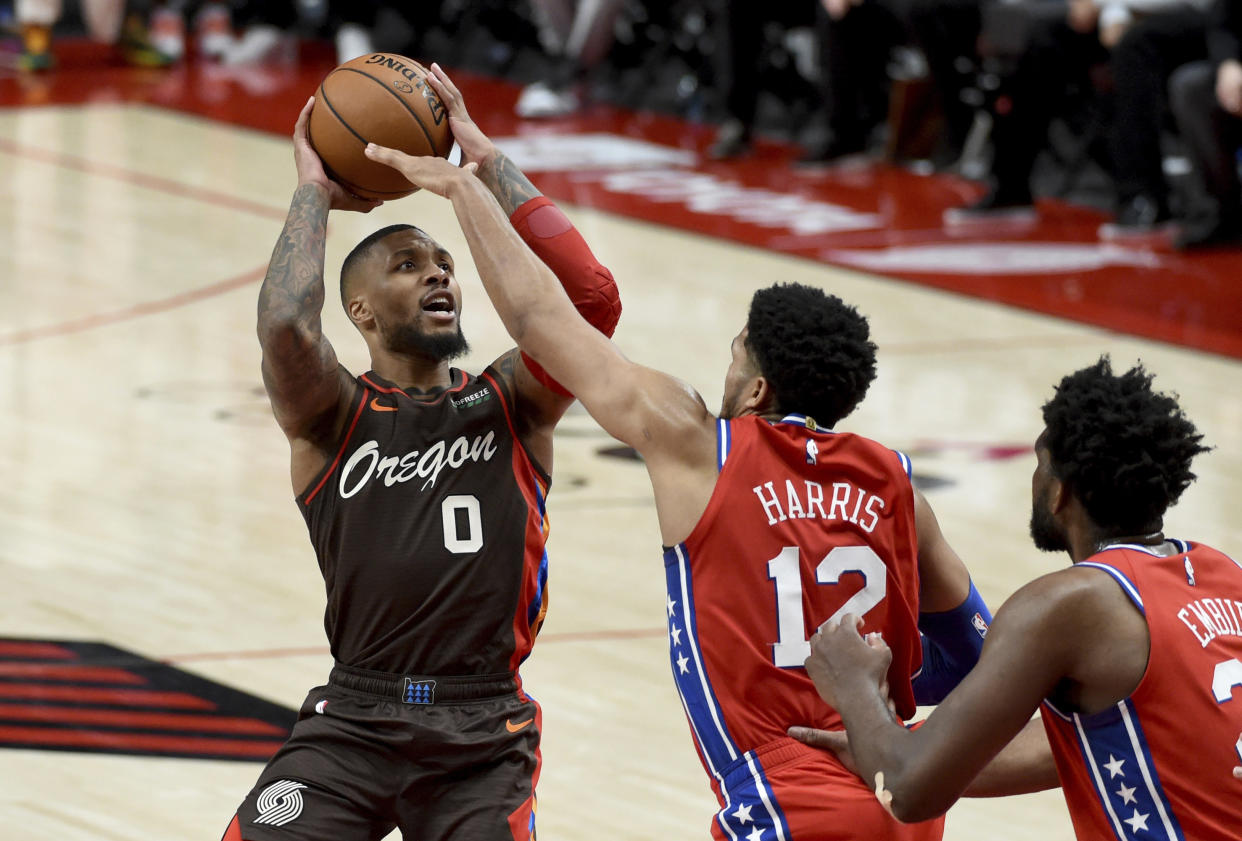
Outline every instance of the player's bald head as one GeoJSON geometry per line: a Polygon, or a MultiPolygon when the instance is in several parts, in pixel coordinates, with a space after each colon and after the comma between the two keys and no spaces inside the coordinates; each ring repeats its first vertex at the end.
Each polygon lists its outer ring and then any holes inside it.
{"type": "Polygon", "coordinates": [[[430,239],[429,235],[416,226],[405,224],[393,224],[380,229],[369,235],[357,244],[346,257],[342,265],[340,280],[340,292],[342,304],[347,308],[349,300],[362,273],[360,269],[379,243],[390,235],[405,231],[413,231],[422,238],[430,239]]]}

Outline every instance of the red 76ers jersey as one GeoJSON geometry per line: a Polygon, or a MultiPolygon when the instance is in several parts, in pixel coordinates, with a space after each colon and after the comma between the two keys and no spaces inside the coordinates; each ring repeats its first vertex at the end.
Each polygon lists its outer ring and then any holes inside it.
{"type": "Polygon", "coordinates": [[[762,771],[753,761],[752,750],[785,737],[787,727],[797,724],[840,729],[840,715],[821,700],[802,665],[809,652],[809,637],[827,620],[852,612],[865,618],[864,632],[881,631],[894,656],[889,675],[890,690],[903,719],[915,711],[910,681],[922,662],[917,619],[918,572],[914,504],[907,457],[864,437],[817,429],[806,416],[792,415],[775,424],[754,416],[718,421],[719,475],[709,505],[687,540],[665,551],[671,666],[702,760],[723,803],[745,799],[747,785],[775,812],[763,795],[762,771]]]}
{"type": "Polygon", "coordinates": [[[1079,564],[1110,574],[1145,618],[1151,635],[1148,668],[1134,693],[1114,706],[1093,715],[1067,714],[1046,701],[1041,710],[1078,839],[1160,839],[1164,841],[1236,841],[1242,837],[1242,783],[1231,777],[1231,767],[1242,763],[1242,567],[1224,554],[1201,544],[1171,540],[1177,552],[1163,556],[1142,545],[1112,545],[1079,564]]]}

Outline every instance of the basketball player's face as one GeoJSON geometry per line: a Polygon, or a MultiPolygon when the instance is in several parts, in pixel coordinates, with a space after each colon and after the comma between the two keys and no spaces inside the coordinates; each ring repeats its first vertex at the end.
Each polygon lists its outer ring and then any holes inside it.
{"type": "Polygon", "coordinates": [[[727,419],[736,417],[752,387],[758,374],[757,367],[751,357],[745,343],[749,328],[744,328],[733,340],[731,346],[731,362],[726,375],[720,416],[727,419]]]}
{"type": "Polygon", "coordinates": [[[376,267],[368,295],[384,346],[393,352],[416,354],[444,361],[458,357],[469,350],[460,326],[461,290],[455,277],[452,256],[439,244],[415,231],[401,231],[384,239],[376,254],[381,262],[376,267]]]}
{"type": "Polygon", "coordinates": [[[1032,511],[1030,523],[1030,535],[1036,547],[1043,551],[1069,551],[1068,539],[1063,528],[1057,521],[1053,512],[1054,499],[1058,482],[1052,472],[1049,451],[1043,443],[1044,437],[1042,433],[1035,445],[1037,464],[1032,477],[1032,511]]]}

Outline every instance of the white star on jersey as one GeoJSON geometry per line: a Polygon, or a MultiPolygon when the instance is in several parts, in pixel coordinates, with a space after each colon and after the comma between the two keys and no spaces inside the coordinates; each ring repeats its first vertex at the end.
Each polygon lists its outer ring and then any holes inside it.
{"type": "Polygon", "coordinates": [[[745,837],[750,841],[761,841],[765,830],[757,826],[745,837]]]}
{"type": "Polygon", "coordinates": [[[682,630],[673,625],[670,636],[673,645],[678,646],[680,645],[680,637],[682,630]]]}
{"type": "Polygon", "coordinates": [[[675,612],[676,601],[671,599],[671,596],[668,600],[666,605],[669,617],[673,616],[675,612]]]}
{"type": "Polygon", "coordinates": [[[753,821],[750,814],[753,804],[741,804],[738,808],[731,816],[744,826],[753,821]]]}
{"type": "Polygon", "coordinates": [[[1117,792],[1117,795],[1123,799],[1123,805],[1136,803],[1136,799],[1134,795],[1135,788],[1127,786],[1123,784],[1117,792]]]}
{"type": "Polygon", "coordinates": [[[688,674],[688,665],[689,659],[684,654],[676,661],[681,674],[688,674]]]}
{"type": "Polygon", "coordinates": [[[1131,825],[1131,830],[1137,834],[1140,829],[1145,831],[1148,829],[1147,824],[1147,818],[1150,816],[1146,813],[1139,813],[1136,808],[1131,817],[1123,820],[1123,822],[1131,825]]]}
{"type": "Polygon", "coordinates": [[[1116,758],[1115,756],[1110,753],[1110,761],[1102,766],[1110,772],[1110,779],[1123,774],[1121,770],[1125,760],[1116,758]]]}

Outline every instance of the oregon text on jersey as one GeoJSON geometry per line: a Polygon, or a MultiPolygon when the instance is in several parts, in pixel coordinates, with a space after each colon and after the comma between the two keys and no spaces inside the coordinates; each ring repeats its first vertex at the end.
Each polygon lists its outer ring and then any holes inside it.
{"type": "Polygon", "coordinates": [[[351,498],[362,489],[372,477],[382,476],[386,488],[418,477],[426,479],[420,490],[433,486],[444,467],[459,468],[468,461],[490,461],[497,451],[493,443],[496,434],[490,430],[486,435],[474,437],[473,442],[461,435],[447,446],[443,440],[436,442],[423,451],[413,450],[401,456],[380,455],[378,441],[369,440],[358,448],[344,466],[338,486],[341,498],[351,498]],[[354,477],[350,486],[351,475],[356,468],[363,471],[361,477],[354,477]]]}

